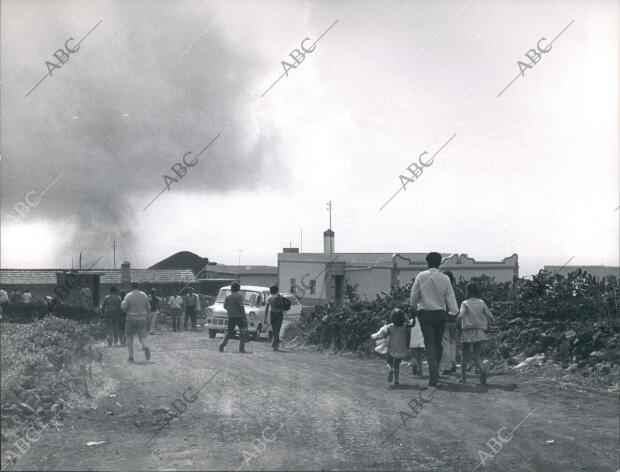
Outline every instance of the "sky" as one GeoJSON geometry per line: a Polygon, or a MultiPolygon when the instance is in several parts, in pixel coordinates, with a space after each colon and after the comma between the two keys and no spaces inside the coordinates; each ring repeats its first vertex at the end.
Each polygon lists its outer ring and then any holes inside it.
{"type": "Polygon", "coordinates": [[[223,264],[274,265],[283,247],[303,245],[303,252],[323,252],[322,232],[330,225],[325,203],[331,200],[336,252],[424,252],[465,253],[477,260],[495,260],[518,253],[521,275],[531,274],[546,264],[618,265],[619,251],[619,4],[614,1],[235,1],[136,0],[76,1],[8,0],[1,3],[0,265],[7,268],[70,267],[82,252],[83,266],[112,267],[115,240],[117,268],[126,259],[135,267],[147,267],[182,249],[223,264]],[[422,153],[424,163],[441,148],[430,165],[411,183],[400,178],[422,153]],[[539,44],[546,52],[530,60],[524,55],[539,44]],[[307,49],[319,38],[315,49],[303,57],[292,51],[307,49]],[[194,165],[173,173],[183,160],[194,165]]]}

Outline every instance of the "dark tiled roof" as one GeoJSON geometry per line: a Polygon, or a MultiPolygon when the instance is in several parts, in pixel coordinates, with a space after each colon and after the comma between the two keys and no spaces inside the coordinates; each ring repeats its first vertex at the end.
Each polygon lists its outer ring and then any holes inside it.
{"type": "Polygon", "coordinates": [[[0,284],[13,285],[56,285],[56,272],[62,269],[0,269],[0,284]]]}
{"type": "MultiPolygon", "coordinates": [[[[64,271],[67,269],[0,269],[0,284],[13,285],[56,285],[56,273],[64,271]]],[[[195,277],[191,269],[130,269],[131,281],[155,283],[186,283],[195,281],[195,277]]],[[[101,274],[100,282],[103,284],[121,284],[121,269],[100,269],[91,271],[82,271],[81,273],[101,274]]]]}

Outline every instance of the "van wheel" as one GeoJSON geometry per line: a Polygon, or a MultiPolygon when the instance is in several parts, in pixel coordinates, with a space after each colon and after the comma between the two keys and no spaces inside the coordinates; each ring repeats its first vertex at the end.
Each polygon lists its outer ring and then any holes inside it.
{"type": "Polygon", "coordinates": [[[216,335],[217,331],[212,329],[210,329],[208,330],[209,338],[211,338],[212,339],[216,337],[216,335]]]}
{"type": "Polygon", "coordinates": [[[257,341],[259,339],[260,329],[260,324],[255,331],[251,333],[251,338],[253,341],[257,341]]]}

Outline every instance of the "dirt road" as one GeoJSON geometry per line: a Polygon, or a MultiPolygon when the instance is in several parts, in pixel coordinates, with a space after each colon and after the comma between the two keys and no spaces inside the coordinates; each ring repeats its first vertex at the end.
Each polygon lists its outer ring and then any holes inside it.
{"type": "Polygon", "coordinates": [[[224,354],[217,351],[219,339],[209,340],[205,333],[181,333],[151,336],[152,358],[148,363],[138,351],[136,364],[129,365],[125,348],[104,349],[102,373],[115,381],[114,391],[103,396],[95,409],[72,409],[65,415],[63,428],[47,430],[16,465],[4,469],[83,470],[362,470],[471,471],[481,463],[479,450],[486,452],[485,463],[476,470],[551,471],[581,470],[610,472],[618,470],[618,398],[612,394],[559,393],[535,380],[503,375],[490,378],[486,388],[478,386],[475,378],[470,385],[458,385],[452,377],[436,391],[424,390],[427,380],[402,373],[404,385],[397,389],[387,387],[385,366],[379,361],[358,360],[304,349],[273,353],[266,341],[249,343],[247,356],[237,353],[237,340],[232,340],[224,354]],[[181,399],[186,408],[178,418],[153,424],[153,410],[163,405],[169,408],[174,400],[181,411],[181,399]],[[106,441],[101,445],[85,446],[88,441],[106,441]],[[520,424],[509,439],[508,433],[520,424]]]}

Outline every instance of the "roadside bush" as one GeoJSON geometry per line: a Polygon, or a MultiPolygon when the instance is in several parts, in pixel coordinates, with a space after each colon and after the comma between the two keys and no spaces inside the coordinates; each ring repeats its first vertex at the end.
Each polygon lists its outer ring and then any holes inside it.
{"type": "Polygon", "coordinates": [[[0,388],[0,409],[2,416],[2,432],[8,429],[49,420],[62,405],[67,394],[78,386],[85,364],[93,360],[95,356],[92,346],[96,339],[101,338],[104,331],[100,322],[84,323],[50,316],[29,324],[7,323],[0,323],[0,370],[2,374],[2,382],[0,388]]]}

